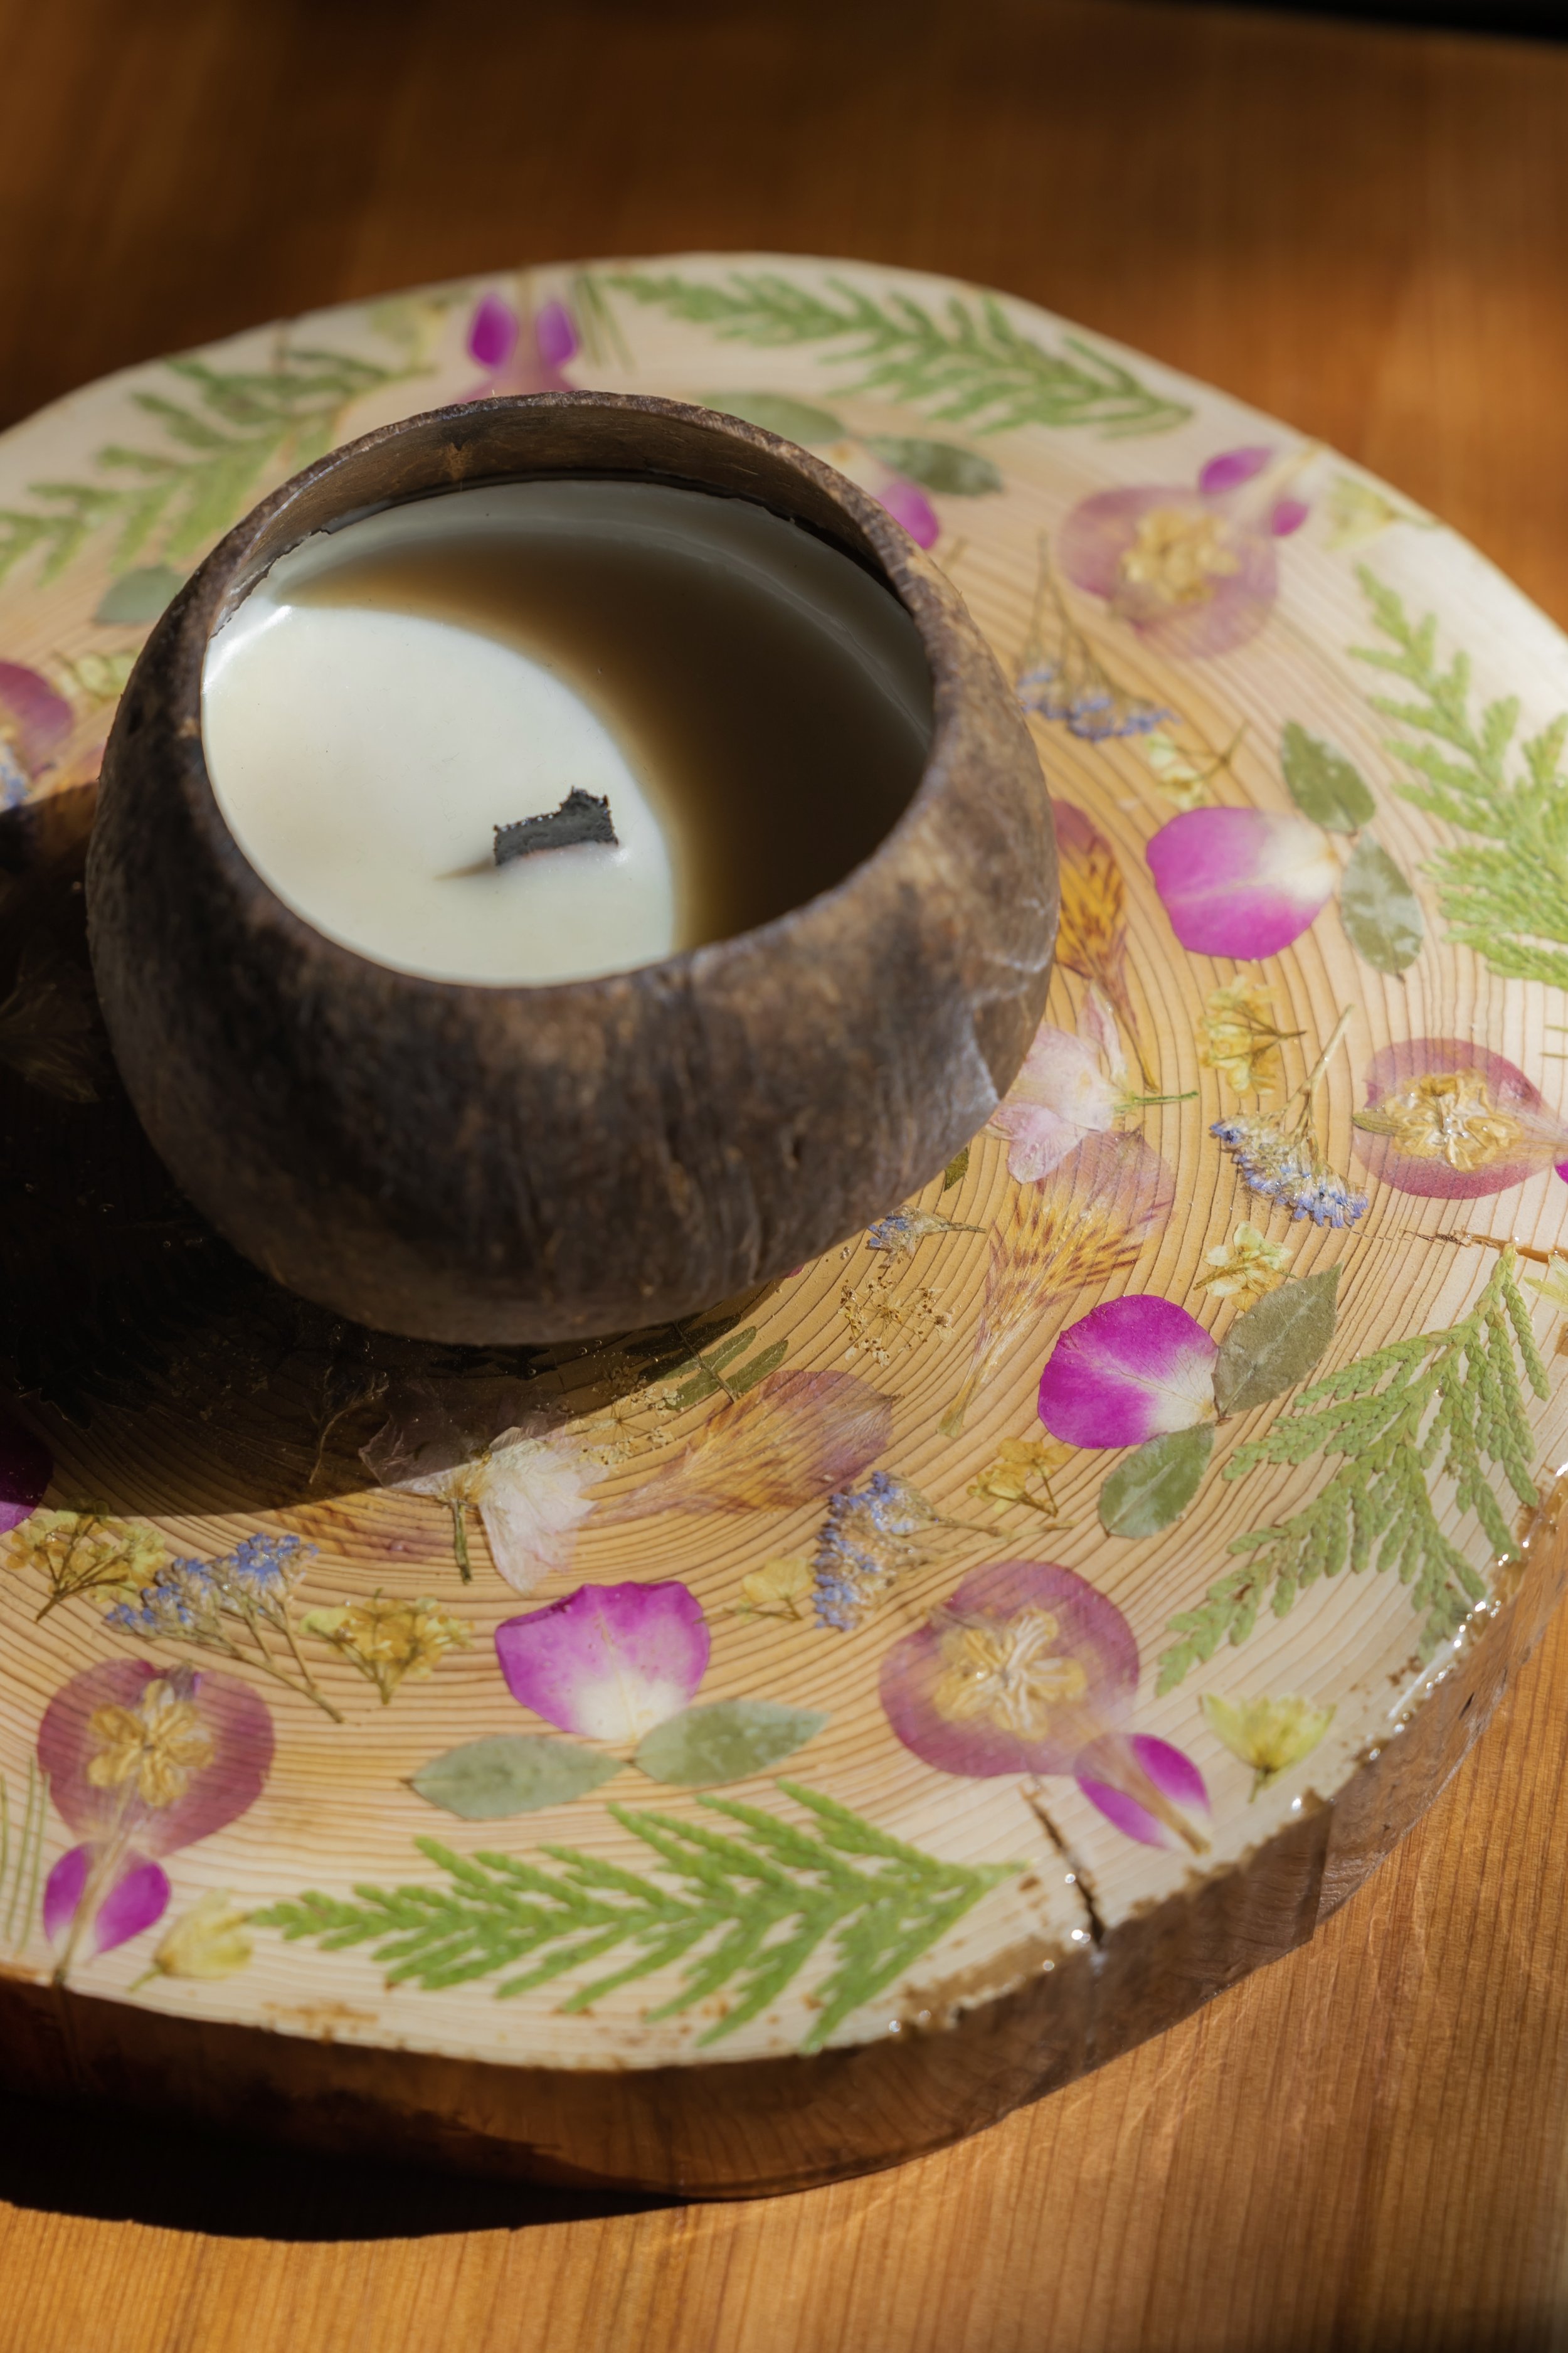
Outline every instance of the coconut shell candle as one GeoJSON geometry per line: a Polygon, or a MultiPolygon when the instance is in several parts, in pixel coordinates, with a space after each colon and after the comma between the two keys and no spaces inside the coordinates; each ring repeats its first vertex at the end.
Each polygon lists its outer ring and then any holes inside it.
{"type": "Polygon", "coordinates": [[[385,427],[323,459],[242,522],[190,581],[148,640],[110,740],[88,883],[93,965],[120,1070],[153,1142],[195,1205],[247,1256],[301,1293],[370,1325],[451,1342],[517,1342],[599,1334],[685,1316],[816,1254],[904,1199],[986,1120],[1020,1065],[1043,1008],[1057,911],[1050,813],[1034,748],[997,667],[943,576],[877,503],[808,454],[737,420],[658,400],[566,393],[470,404],[385,427]],[[606,803],[615,838],[528,845],[530,824],[564,813],[574,794],[606,803]],[[684,626],[669,606],[672,576],[689,590],[684,626]]]}

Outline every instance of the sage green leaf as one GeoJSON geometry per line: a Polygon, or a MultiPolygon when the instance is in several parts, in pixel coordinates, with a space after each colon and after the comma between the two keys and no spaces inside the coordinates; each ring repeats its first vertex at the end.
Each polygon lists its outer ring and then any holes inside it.
{"type": "Polygon", "coordinates": [[[1109,1534],[1134,1539],[1152,1535],[1174,1522],[1194,1500],[1213,1450],[1214,1426],[1206,1422],[1156,1437],[1143,1443],[1103,1482],[1098,1509],[1102,1525],[1109,1534]]]}
{"type": "Polygon", "coordinates": [[[707,393],[704,404],[716,411],[737,417],[795,443],[805,445],[831,442],[846,438],[846,426],[829,411],[789,396],[763,391],[707,393]]]}
{"type": "Polygon", "coordinates": [[[633,1761],[652,1778],[679,1786],[703,1787],[741,1779],[766,1769],[810,1741],[829,1721],[826,1714],[759,1700],[739,1700],[690,1707],[656,1725],[641,1741],[633,1761]]]}
{"type": "Polygon", "coordinates": [[[160,564],[128,571],[108,586],[93,615],[95,622],[105,625],[139,625],[157,620],[183,585],[184,575],[168,565],[160,564]]]}
{"type": "Polygon", "coordinates": [[[1374,968],[1391,975],[1404,971],[1418,955],[1425,937],[1425,918],[1418,898],[1398,866],[1369,833],[1356,843],[1341,881],[1340,909],[1342,924],[1355,952],[1374,968]]]}
{"type": "Polygon", "coordinates": [[[1285,724],[1281,738],[1280,759],[1287,786],[1301,813],[1329,831],[1342,833],[1355,832],[1376,815],[1376,801],[1352,762],[1328,740],[1312,735],[1296,722],[1285,724]]]}
{"type": "Polygon", "coordinates": [[[876,437],[866,444],[875,455],[896,471],[939,493],[970,497],[999,492],[1003,487],[1003,477],[994,463],[984,456],[948,443],[920,438],[876,437]]]}
{"type": "Polygon", "coordinates": [[[1220,1345],[1215,1368],[1215,1401],[1221,1415],[1249,1410],[1270,1400],[1306,1377],[1320,1360],[1335,1329],[1340,1267],[1335,1265],[1306,1277],[1289,1281],[1235,1320],[1220,1345]]]}
{"type": "Polygon", "coordinates": [[[410,1786],[427,1801],[468,1820],[489,1820],[521,1814],[575,1799],[603,1784],[620,1769],[620,1759],[569,1739],[537,1736],[493,1736],[455,1747],[433,1758],[410,1777],[410,1786]]]}

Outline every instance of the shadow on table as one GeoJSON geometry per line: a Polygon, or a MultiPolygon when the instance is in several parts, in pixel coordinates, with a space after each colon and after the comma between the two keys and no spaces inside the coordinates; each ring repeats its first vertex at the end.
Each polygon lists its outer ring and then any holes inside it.
{"type": "Polygon", "coordinates": [[[269,2146],[127,2109],[0,2095],[0,2200],[24,2209],[217,2236],[290,2242],[362,2241],[427,2236],[592,2220],[650,2211],[679,2200],[511,2183],[269,2146]]]}

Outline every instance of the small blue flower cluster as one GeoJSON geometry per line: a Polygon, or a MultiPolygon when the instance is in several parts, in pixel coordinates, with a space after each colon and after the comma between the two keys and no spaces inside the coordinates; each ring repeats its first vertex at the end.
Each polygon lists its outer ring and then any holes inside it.
{"type": "Polygon", "coordinates": [[[858,1628],[890,1588],[900,1570],[919,1563],[919,1547],[911,1539],[936,1517],[922,1497],[907,1482],[887,1472],[874,1472],[862,1488],[844,1491],[830,1496],[827,1517],[818,1540],[815,1562],[814,1605],[820,1626],[847,1633],[858,1628]]]}
{"type": "Polygon", "coordinates": [[[1151,733],[1175,715],[1146,701],[1121,693],[1094,670],[1075,679],[1073,667],[1057,659],[1035,664],[1019,675],[1015,690],[1023,707],[1050,720],[1065,723],[1070,733],[1090,742],[1151,733]]]}
{"type": "Polygon", "coordinates": [[[315,1551],[294,1535],[278,1536],[258,1534],[245,1539],[232,1553],[210,1563],[187,1557],[166,1562],[134,1600],[124,1600],[106,1613],[106,1623],[122,1632],[200,1642],[219,1637],[221,1618],[258,1610],[273,1619],[280,1617],[289,1593],[315,1551]]]}
{"type": "Polygon", "coordinates": [[[1368,1197],[1351,1191],[1343,1179],[1329,1168],[1310,1132],[1288,1136],[1278,1124],[1279,1114],[1238,1114],[1212,1124],[1210,1132],[1233,1156],[1247,1189],[1289,1208],[1294,1219],[1310,1217],[1316,1224],[1342,1228],[1353,1224],[1367,1209],[1368,1197]]]}

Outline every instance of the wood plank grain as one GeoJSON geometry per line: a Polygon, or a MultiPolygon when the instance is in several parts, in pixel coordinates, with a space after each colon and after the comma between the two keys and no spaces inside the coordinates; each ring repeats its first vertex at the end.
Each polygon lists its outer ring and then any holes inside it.
{"type": "MultiPolygon", "coordinates": [[[[427,0],[150,0],[132,13],[103,0],[2,1],[0,73],[11,100],[0,157],[0,417],[7,421],[105,369],[309,305],[505,263],[707,244],[852,253],[996,281],[1213,380],[1350,450],[1468,533],[1561,619],[1568,619],[1568,51],[1121,0],[577,0],[547,12],[480,0],[458,14],[427,0]]],[[[1568,1744],[1568,1625],[1560,1620],[1484,1741],[1411,1841],[1314,1942],[1177,2030],[982,2138],[890,2176],[751,2207],[639,2213],[462,2232],[447,2204],[433,2237],[289,2242],[247,2237],[241,2196],[218,2235],[59,2213],[20,2200],[0,2215],[0,2347],[21,2353],[357,2348],[703,2347],[812,2353],[868,2346],[993,2353],[1057,2345],[1173,2352],[1550,2345],[1563,2334],[1568,1860],[1555,1824],[1568,1744]]],[[[132,2194],[155,2138],[68,2120],[132,2194]]],[[[271,2162],[230,2153],[234,2179],[271,2162]]]]}

